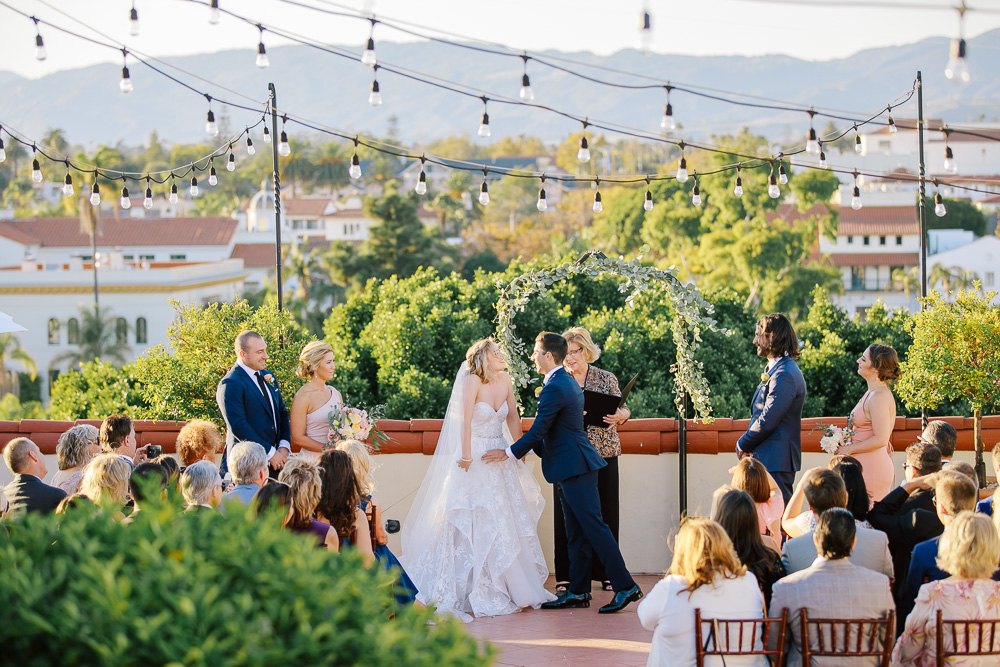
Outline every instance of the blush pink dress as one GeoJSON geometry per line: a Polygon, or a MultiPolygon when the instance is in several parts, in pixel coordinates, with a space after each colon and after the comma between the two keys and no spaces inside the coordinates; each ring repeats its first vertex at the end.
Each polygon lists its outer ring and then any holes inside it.
{"type": "MultiPolygon", "coordinates": [[[[895,471],[892,459],[893,449],[890,442],[885,447],[863,453],[851,454],[863,465],[863,474],[868,494],[872,504],[882,499],[894,488],[895,471]]],[[[852,443],[860,443],[873,436],[874,432],[871,421],[864,411],[864,407],[872,392],[868,390],[852,411],[855,432],[852,443]]]]}
{"type": "MultiPolygon", "coordinates": [[[[328,441],[330,432],[329,419],[330,412],[339,408],[338,392],[330,386],[330,397],[326,403],[319,408],[307,414],[306,419],[305,435],[310,438],[319,442],[324,443],[328,441]]],[[[304,449],[299,450],[298,457],[314,463],[319,459],[321,453],[304,449]]]]}

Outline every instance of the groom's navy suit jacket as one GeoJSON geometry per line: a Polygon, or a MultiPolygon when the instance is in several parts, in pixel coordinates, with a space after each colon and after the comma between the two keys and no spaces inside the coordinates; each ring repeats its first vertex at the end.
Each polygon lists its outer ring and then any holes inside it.
{"type": "MultiPolygon", "coordinates": [[[[264,383],[270,393],[276,410],[277,428],[271,418],[269,406],[256,381],[242,368],[237,364],[230,369],[218,386],[216,399],[226,424],[226,455],[234,442],[249,441],[261,444],[267,453],[282,440],[290,441],[290,428],[289,415],[279,390],[269,383],[264,383]]],[[[223,475],[227,470],[227,456],[223,456],[221,468],[223,475]]],[[[267,370],[261,371],[262,375],[267,375],[267,370]]]]}
{"type": "Polygon", "coordinates": [[[769,373],[769,379],[758,387],[753,398],[751,409],[752,413],[750,425],[747,431],[738,441],[737,445],[744,452],[751,453],[771,472],[797,472],[801,465],[801,420],[803,405],[806,395],[806,385],[801,372],[793,359],[787,356],[779,359],[769,373]]]}
{"type": "Polygon", "coordinates": [[[532,426],[511,448],[512,453],[519,459],[532,450],[541,458],[543,475],[548,482],[554,484],[578,475],[600,469],[607,465],[588,438],[583,426],[583,413],[584,399],[583,392],[576,380],[562,368],[558,368],[544,386],[538,398],[537,413],[532,426]]]}

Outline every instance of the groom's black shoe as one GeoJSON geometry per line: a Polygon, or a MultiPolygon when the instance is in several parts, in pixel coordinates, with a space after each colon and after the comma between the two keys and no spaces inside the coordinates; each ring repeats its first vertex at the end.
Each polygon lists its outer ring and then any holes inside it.
{"type": "Polygon", "coordinates": [[[590,593],[575,594],[571,592],[567,591],[559,594],[556,600],[543,603],[541,609],[560,609],[572,607],[578,607],[589,608],[591,597],[590,593]]]}
{"type": "Polygon", "coordinates": [[[643,597],[643,594],[637,585],[634,585],[630,588],[616,592],[612,600],[609,604],[603,606],[599,609],[599,613],[612,613],[620,611],[633,601],[637,601],[643,597]]]}

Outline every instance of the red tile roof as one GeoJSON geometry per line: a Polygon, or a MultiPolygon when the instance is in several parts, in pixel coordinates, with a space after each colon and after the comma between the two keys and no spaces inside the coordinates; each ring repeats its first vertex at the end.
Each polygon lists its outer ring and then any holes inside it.
{"type": "Polygon", "coordinates": [[[774,211],[768,211],[766,215],[768,222],[772,222],[776,219],[781,219],[791,224],[805,218],[810,218],[816,216],[824,216],[828,214],[828,210],[825,205],[818,203],[813,205],[807,210],[803,212],[798,210],[797,205],[784,203],[779,205],[774,211]]]}
{"type": "MultiPolygon", "coordinates": [[[[226,245],[230,242],[238,224],[235,220],[223,217],[187,218],[116,218],[105,216],[102,220],[98,246],[167,246],[176,245],[197,246],[226,245]]],[[[47,247],[90,247],[90,237],[81,231],[79,218],[68,218],[24,218],[0,223],[0,235],[19,242],[28,237],[35,239],[32,243],[40,243],[47,247]]]]}
{"type": "Polygon", "coordinates": [[[283,208],[286,214],[290,216],[322,216],[330,202],[326,197],[321,199],[282,199],[283,208]]]}
{"type": "Polygon", "coordinates": [[[1000,203],[1000,194],[994,194],[981,199],[976,202],[978,203],[1000,203]]]}
{"type": "Polygon", "coordinates": [[[263,268],[276,265],[275,246],[271,244],[235,244],[231,254],[231,258],[236,259],[242,259],[244,263],[244,268],[251,269],[263,268]]]}
{"type": "Polygon", "coordinates": [[[919,233],[919,224],[916,206],[869,206],[856,211],[849,207],[840,207],[839,216],[838,235],[884,236],[897,235],[911,235],[919,233]]]}
{"type": "Polygon", "coordinates": [[[840,253],[831,254],[824,258],[824,261],[838,267],[843,266],[914,266],[919,264],[919,253],[840,253]]]}

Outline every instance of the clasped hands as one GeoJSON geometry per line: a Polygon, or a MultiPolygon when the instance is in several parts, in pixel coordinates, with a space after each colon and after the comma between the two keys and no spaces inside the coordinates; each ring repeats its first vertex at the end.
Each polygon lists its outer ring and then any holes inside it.
{"type": "Polygon", "coordinates": [[[289,454],[288,450],[282,447],[279,447],[269,461],[271,467],[276,470],[282,469],[288,458],[289,454]]]}

